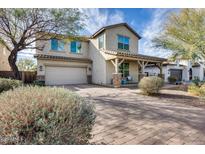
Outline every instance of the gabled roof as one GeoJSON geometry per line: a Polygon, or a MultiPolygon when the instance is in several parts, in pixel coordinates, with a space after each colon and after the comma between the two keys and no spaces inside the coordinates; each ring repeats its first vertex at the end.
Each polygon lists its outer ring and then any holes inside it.
{"type": "Polygon", "coordinates": [[[108,29],[120,26],[124,26],[128,28],[134,35],[140,39],[141,39],[141,36],[132,28],[126,23],[118,23],[120,24],[115,24],[103,27],[96,32],[90,37],[93,38],[94,38],[103,32],[107,29],[108,29]]]}

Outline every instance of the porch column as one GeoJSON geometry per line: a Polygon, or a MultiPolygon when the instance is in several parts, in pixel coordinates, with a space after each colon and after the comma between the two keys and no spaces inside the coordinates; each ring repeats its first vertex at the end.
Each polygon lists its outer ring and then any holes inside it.
{"type": "Polygon", "coordinates": [[[144,70],[148,63],[148,60],[147,62],[143,61],[138,61],[139,66],[140,65],[142,73],[144,74],[144,70]]]}
{"type": "Polygon", "coordinates": [[[162,73],[163,64],[162,63],[158,63],[158,67],[160,70],[160,74],[158,74],[158,78],[159,77],[163,79],[165,78],[163,72],[162,73]]]}
{"type": "Polygon", "coordinates": [[[162,63],[160,63],[160,74],[162,74],[162,63]]]}
{"type": "Polygon", "coordinates": [[[115,71],[112,76],[113,81],[113,85],[115,88],[119,88],[121,85],[121,73],[119,73],[119,68],[120,64],[125,60],[123,58],[119,63],[119,59],[117,58],[115,58],[115,61],[111,60],[111,61],[115,68],[115,71]]]}
{"type": "Polygon", "coordinates": [[[143,61],[138,61],[139,66],[140,64],[141,69],[141,73],[139,73],[139,80],[140,80],[145,76],[144,71],[144,70],[148,63],[148,60],[147,62],[143,61]]]}
{"type": "Polygon", "coordinates": [[[119,65],[118,62],[119,64],[119,59],[117,57],[115,60],[115,73],[118,73],[119,71],[119,65]]]}

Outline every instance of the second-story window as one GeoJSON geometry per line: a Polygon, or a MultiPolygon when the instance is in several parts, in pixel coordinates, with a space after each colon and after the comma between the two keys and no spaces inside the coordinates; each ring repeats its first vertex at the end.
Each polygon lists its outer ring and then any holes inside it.
{"type": "Polygon", "coordinates": [[[98,39],[98,47],[99,49],[104,48],[104,35],[101,35],[98,39]]]}
{"type": "Polygon", "coordinates": [[[118,35],[118,49],[127,50],[129,50],[129,38],[121,35],[118,35]]]}
{"type": "Polygon", "coordinates": [[[75,41],[71,41],[71,46],[70,44],[71,50],[70,48],[71,53],[80,53],[81,51],[81,42],[75,41]]]}
{"type": "Polygon", "coordinates": [[[55,39],[51,39],[51,50],[56,51],[64,51],[65,50],[64,45],[65,47],[65,43],[63,41],[55,39]]]}

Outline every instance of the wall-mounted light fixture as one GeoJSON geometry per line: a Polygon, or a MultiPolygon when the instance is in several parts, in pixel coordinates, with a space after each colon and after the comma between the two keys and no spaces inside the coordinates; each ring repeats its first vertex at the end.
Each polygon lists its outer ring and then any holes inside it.
{"type": "Polygon", "coordinates": [[[40,65],[39,67],[39,71],[43,71],[43,66],[40,65]]]}

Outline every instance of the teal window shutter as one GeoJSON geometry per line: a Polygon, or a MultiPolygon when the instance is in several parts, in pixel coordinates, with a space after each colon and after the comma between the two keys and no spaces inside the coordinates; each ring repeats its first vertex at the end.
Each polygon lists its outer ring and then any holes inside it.
{"type": "Polygon", "coordinates": [[[58,50],[58,40],[56,39],[51,39],[51,50],[58,50]]]}
{"type": "Polygon", "coordinates": [[[77,42],[73,41],[71,43],[71,52],[76,53],[76,43],[77,42]]]}

